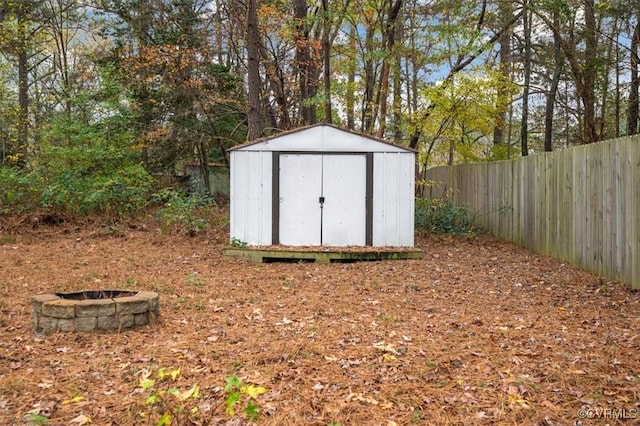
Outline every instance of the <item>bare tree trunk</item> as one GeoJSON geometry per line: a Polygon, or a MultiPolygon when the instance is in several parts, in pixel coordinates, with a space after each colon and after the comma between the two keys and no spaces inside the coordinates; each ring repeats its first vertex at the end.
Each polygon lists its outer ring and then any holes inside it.
{"type": "Polygon", "coordinates": [[[25,29],[26,11],[20,6],[18,13],[18,26],[19,30],[18,51],[18,104],[19,108],[18,119],[18,146],[17,153],[19,154],[18,163],[24,165],[27,161],[29,138],[29,77],[26,27],[25,29]]]}
{"type": "MultiPolygon", "coordinates": [[[[607,109],[609,106],[610,84],[601,84],[601,93],[598,95],[601,100],[599,116],[597,119],[597,132],[600,139],[608,137],[605,118],[607,115],[607,109]]],[[[599,60],[604,63],[602,67],[602,74],[608,77],[611,73],[611,67],[614,61],[614,48],[617,51],[615,44],[615,37],[612,36],[605,39],[608,44],[606,48],[606,54],[599,60]]],[[[611,34],[618,34],[618,18],[614,16],[612,24],[611,34]]]]}
{"type": "Polygon", "coordinates": [[[56,46],[57,56],[54,56],[54,69],[57,68],[62,82],[62,95],[66,113],[71,116],[72,110],[72,105],[71,101],[72,93],[72,88],[71,75],[69,60],[69,41],[73,34],[73,30],[68,26],[64,25],[69,22],[69,13],[76,4],[70,3],[64,4],[60,1],[48,0],[43,8],[43,12],[47,15],[46,19],[51,27],[54,42],[56,46]]]}
{"type": "MultiPolygon", "coordinates": [[[[565,106],[564,111],[565,138],[564,144],[565,148],[570,146],[571,139],[570,136],[570,113],[569,108],[565,106]]],[[[564,101],[568,106],[569,100],[569,88],[567,83],[565,81],[564,88],[564,101]]]]}
{"type": "Polygon", "coordinates": [[[224,50],[222,32],[223,24],[222,4],[222,0],[215,0],[215,8],[216,12],[214,17],[213,24],[215,28],[215,34],[217,34],[215,41],[217,58],[219,64],[226,64],[227,67],[230,67],[229,58],[230,55],[225,55],[227,56],[226,61],[223,54],[224,50]]]}
{"type": "MultiPolygon", "coordinates": [[[[630,64],[631,66],[630,71],[631,75],[630,90],[628,101],[627,131],[627,135],[633,135],[638,133],[639,105],[639,94],[640,78],[639,74],[640,52],[640,20],[636,25],[633,37],[631,41],[630,64]]],[[[637,17],[640,19],[640,10],[637,17]]]]}
{"type": "Polygon", "coordinates": [[[577,102],[578,117],[582,117],[578,124],[583,143],[592,143],[599,140],[595,110],[595,88],[599,59],[597,50],[598,44],[594,0],[584,0],[584,10],[585,24],[583,28],[584,54],[579,55],[577,50],[575,36],[571,34],[569,40],[565,39],[557,26],[542,14],[536,15],[549,26],[560,43],[573,77],[579,102],[577,102]]]}
{"type": "Polygon", "coordinates": [[[248,109],[247,113],[248,127],[248,131],[247,140],[253,140],[259,138],[262,134],[262,126],[260,114],[260,92],[261,80],[259,72],[259,62],[260,42],[258,25],[257,8],[256,0],[247,0],[247,27],[246,38],[248,62],[248,109]]]}
{"type": "MultiPolygon", "coordinates": [[[[545,119],[544,142],[544,149],[547,153],[553,150],[553,123],[556,97],[561,76],[564,65],[562,50],[558,39],[554,33],[554,71],[550,87],[546,97],[545,119]]],[[[553,14],[554,25],[559,26],[559,11],[555,8],[553,14]]]]}
{"type": "Polygon", "coordinates": [[[388,11],[387,21],[385,29],[386,45],[386,56],[383,61],[382,70],[380,77],[380,90],[378,94],[379,100],[379,122],[378,137],[383,137],[386,129],[387,101],[389,87],[390,63],[395,51],[396,31],[396,27],[400,10],[402,5],[402,0],[397,0],[388,11]]]}
{"type": "Polygon", "coordinates": [[[620,103],[621,99],[620,82],[620,45],[618,39],[615,44],[616,53],[615,64],[615,77],[616,81],[615,90],[615,136],[616,138],[620,136],[620,119],[621,107],[620,103]]]}
{"type": "Polygon", "coordinates": [[[584,112],[584,143],[594,143],[599,139],[596,125],[595,106],[595,85],[598,59],[594,0],[585,0],[584,4],[585,10],[585,56],[583,78],[583,84],[578,85],[583,100],[584,112]]]}
{"type": "Polygon", "coordinates": [[[322,11],[323,15],[322,22],[322,63],[323,67],[322,72],[323,76],[324,96],[324,110],[325,122],[329,124],[333,124],[331,89],[331,52],[333,43],[342,30],[342,23],[346,15],[349,8],[350,0],[345,1],[342,5],[341,10],[329,10],[329,0],[322,0],[322,11]]]}
{"type": "Polygon", "coordinates": [[[455,144],[455,139],[453,138],[452,137],[449,143],[448,155],[447,164],[448,166],[452,166],[454,164],[455,144]]]}
{"type": "MultiPolygon", "coordinates": [[[[397,144],[402,140],[402,125],[401,127],[403,103],[402,94],[402,78],[401,55],[397,50],[394,52],[393,75],[393,102],[392,106],[393,114],[393,124],[392,122],[393,139],[397,144]]],[[[403,18],[401,17],[397,21],[397,22],[394,34],[396,41],[401,41],[403,38],[404,27],[403,29],[403,18]]]]}
{"type": "Polygon", "coordinates": [[[307,21],[307,14],[308,6],[306,0],[295,0],[294,7],[294,17],[296,21],[295,61],[298,73],[298,79],[300,95],[300,104],[301,118],[304,125],[310,125],[316,123],[316,109],[312,100],[316,92],[315,88],[317,84],[314,80],[314,76],[312,72],[314,66],[309,37],[310,31],[307,21]]]}
{"type": "MultiPolygon", "coordinates": [[[[505,80],[511,78],[511,38],[512,30],[506,30],[498,40],[499,46],[499,70],[505,80]]],[[[504,145],[505,141],[506,111],[501,109],[499,113],[494,129],[493,141],[495,145],[504,145]]],[[[500,22],[504,23],[509,22],[513,14],[513,7],[511,2],[504,1],[499,3],[500,22]]],[[[501,85],[499,89],[497,104],[501,103],[500,99],[506,96],[506,88],[501,85]]]]}
{"type": "MultiPolygon", "coordinates": [[[[579,102],[582,100],[582,94],[579,88],[576,87],[575,96],[578,101],[576,104],[576,112],[575,114],[578,118],[577,122],[578,128],[578,134],[580,135],[581,139],[585,133],[585,127],[584,122],[585,122],[583,110],[583,103],[579,102]]],[[[582,82],[578,80],[576,86],[582,82]]],[[[585,143],[584,138],[581,143],[585,143]]]]}
{"type": "MultiPolygon", "coordinates": [[[[374,102],[375,98],[375,69],[373,59],[371,55],[367,55],[364,61],[363,71],[364,73],[364,81],[365,87],[363,96],[362,121],[362,130],[368,134],[373,127],[375,120],[374,102]]],[[[372,52],[374,48],[374,29],[368,27],[365,32],[365,42],[368,52],[372,52]]]]}
{"type": "Polygon", "coordinates": [[[521,153],[523,157],[528,155],[528,117],[529,113],[528,106],[529,90],[531,71],[531,14],[529,10],[529,1],[525,0],[524,4],[523,19],[524,41],[524,81],[522,107],[522,113],[521,130],[520,134],[521,138],[521,153]]]}
{"type": "Polygon", "coordinates": [[[322,0],[323,20],[323,34],[322,39],[323,61],[323,71],[324,93],[324,107],[325,123],[332,124],[331,86],[330,50],[331,46],[330,39],[330,13],[328,9],[328,0],[322,0]]]}
{"type": "Polygon", "coordinates": [[[346,102],[347,128],[351,130],[355,130],[355,85],[356,63],[355,53],[356,51],[356,29],[354,26],[350,26],[349,39],[349,51],[353,56],[348,59],[348,72],[347,70],[348,77],[346,95],[345,94],[346,102]]]}

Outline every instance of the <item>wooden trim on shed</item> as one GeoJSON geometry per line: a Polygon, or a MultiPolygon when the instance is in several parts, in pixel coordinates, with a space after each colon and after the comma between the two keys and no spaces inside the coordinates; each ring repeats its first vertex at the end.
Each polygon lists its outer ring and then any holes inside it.
{"type": "Polygon", "coordinates": [[[275,245],[279,244],[279,217],[280,207],[279,209],[280,191],[279,185],[280,179],[280,152],[274,151],[272,154],[272,244],[275,245]]]}
{"type": "Polygon", "coordinates": [[[366,220],[365,224],[366,228],[366,246],[373,246],[373,189],[374,181],[373,177],[374,163],[374,154],[370,152],[366,154],[366,220]]]}

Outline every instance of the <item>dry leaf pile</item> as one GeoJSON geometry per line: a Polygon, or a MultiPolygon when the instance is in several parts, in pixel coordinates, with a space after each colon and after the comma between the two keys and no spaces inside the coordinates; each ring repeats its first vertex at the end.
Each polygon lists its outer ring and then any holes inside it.
{"type": "Polygon", "coordinates": [[[640,416],[640,296],[621,284],[604,281],[554,259],[537,256],[513,245],[482,236],[474,240],[448,236],[420,235],[417,244],[424,252],[421,260],[332,264],[256,264],[222,258],[221,251],[228,236],[223,229],[196,237],[163,234],[153,225],[115,228],[58,226],[0,235],[0,414],[1,424],[94,425],[172,424],[246,424],[251,420],[244,408],[251,405],[260,416],[256,424],[279,425],[537,424],[542,425],[595,424],[633,424],[621,417],[640,416]],[[31,295],[83,289],[134,289],[160,292],[161,317],[155,325],[121,333],[36,335],[30,326],[31,295]],[[229,378],[238,379],[236,410],[228,411],[229,378]]]}

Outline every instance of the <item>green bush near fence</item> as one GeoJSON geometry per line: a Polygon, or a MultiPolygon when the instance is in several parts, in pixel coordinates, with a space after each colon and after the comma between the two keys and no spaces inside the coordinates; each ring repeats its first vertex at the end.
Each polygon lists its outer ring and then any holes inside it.
{"type": "Polygon", "coordinates": [[[472,223],[471,216],[467,208],[456,206],[446,199],[431,199],[417,198],[415,205],[415,226],[417,230],[432,232],[471,236],[475,234],[475,229],[472,223]]]}
{"type": "Polygon", "coordinates": [[[30,206],[34,205],[37,201],[40,179],[31,173],[15,168],[5,166],[0,168],[0,215],[7,214],[14,212],[20,213],[29,210],[30,206]]]}
{"type": "Polygon", "coordinates": [[[207,228],[208,224],[207,219],[214,216],[208,208],[216,206],[214,200],[210,197],[201,195],[197,193],[191,194],[187,194],[182,191],[170,188],[164,188],[155,194],[152,199],[155,203],[163,205],[157,210],[156,214],[163,221],[162,232],[169,232],[172,228],[187,235],[192,236],[207,228]]]}

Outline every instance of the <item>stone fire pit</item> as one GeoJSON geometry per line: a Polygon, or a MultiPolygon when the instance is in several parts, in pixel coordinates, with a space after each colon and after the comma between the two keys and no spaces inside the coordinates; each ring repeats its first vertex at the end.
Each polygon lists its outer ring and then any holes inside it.
{"type": "Polygon", "coordinates": [[[45,294],[36,295],[32,297],[32,311],[31,320],[34,331],[47,334],[55,332],[85,332],[116,331],[149,324],[159,314],[159,297],[157,293],[148,291],[106,290],[85,290],[80,292],[45,294]]]}

